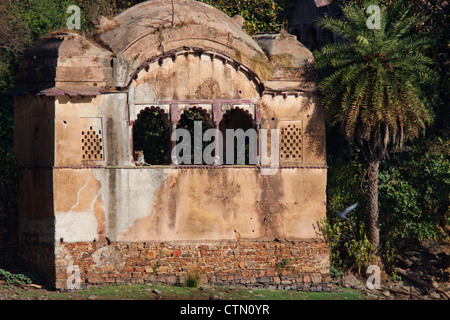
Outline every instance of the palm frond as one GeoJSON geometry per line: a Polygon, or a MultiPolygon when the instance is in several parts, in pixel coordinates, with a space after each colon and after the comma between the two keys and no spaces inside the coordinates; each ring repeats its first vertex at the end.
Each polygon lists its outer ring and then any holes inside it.
{"type": "Polygon", "coordinates": [[[436,72],[431,68],[432,60],[425,54],[431,45],[425,34],[416,30],[421,21],[421,15],[413,14],[409,6],[403,1],[397,1],[388,9],[382,6],[379,1],[371,1],[367,3],[379,4],[381,8],[381,28],[372,30],[366,27],[367,14],[357,5],[348,5],[343,9],[344,19],[324,18],[319,21],[320,25],[347,40],[345,44],[329,44],[316,54],[317,65],[321,73],[319,84],[325,94],[323,101],[328,117],[341,125],[348,139],[356,142],[365,147],[369,155],[380,157],[384,155],[389,147],[401,147],[407,140],[417,137],[433,120],[432,113],[427,102],[427,96],[423,89],[426,83],[432,83],[436,77],[436,72]]]}

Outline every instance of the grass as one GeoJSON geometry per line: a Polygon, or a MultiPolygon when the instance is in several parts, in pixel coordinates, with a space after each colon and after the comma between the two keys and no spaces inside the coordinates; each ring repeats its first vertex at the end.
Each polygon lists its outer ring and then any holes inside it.
{"type": "Polygon", "coordinates": [[[336,292],[303,292],[291,290],[277,290],[255,289],[220,287],[200,287],[172,286],[160,284],[149,285],[145,284],[140,285],[135,284],[133,285],[114,285],[94,286],[90,288],[82,290],[64,291],[65,292],[58,291],[36,290],[28,288],[13,287],[15,295],[14,299],[25,300],[43,299],[50,300],[85,300],[89,299],[102,300],[207,300],[212,298],[223,300],[359,300],[364,299],[359,291],[345,288],[340,289],[336,292]],[[154,292],[156,291],[161,292],[160,296],[154,292]]]}

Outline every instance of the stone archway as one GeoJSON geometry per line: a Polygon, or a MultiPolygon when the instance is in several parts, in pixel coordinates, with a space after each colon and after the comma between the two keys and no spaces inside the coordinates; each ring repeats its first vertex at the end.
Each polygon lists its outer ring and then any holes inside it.
{"type": "Polygon", "coordinates": [[[201,165],[206,163],[203,158],[203,153],[204,149],[208,146],[209,142],[203,141],[203,136],[206,130],[214,128],[214,125],[208,112],[204,109],[200,107],[194,106],[187,109],[180,115],[180,119],[175,127],[178,129],[184,129],[188,131],[190,135],[191,140],[190,142],[192,147],[191,152],[191,163],[187,164],[201,165]],[[201,137],[197,134],[195,126],[196,126],[196,122],[201,124],[201,137]],[[201,155],[201,160],[200,158],[198,155],[201,155]]]}
{"type": "Polygon", "coordinates": [[[219,124],[219,128],[224,138],[223,163],[229,165],[234,164],[243,165],[256,164],[256,133],[252,116],[248,111],[237,107],[229,110],[223,115],[222,120],[219,124]],[[233,130],[233,134],[232,136],[228,130],[233,130]],[[244,135],[240,139],[239,135],[244,135]],[[253,137],[255,141],[251,141],[253,137]],[[236,131],[240,129],[243,131],[236,131]],[[249,145],[253,144],[252,147],[249,145]]]}

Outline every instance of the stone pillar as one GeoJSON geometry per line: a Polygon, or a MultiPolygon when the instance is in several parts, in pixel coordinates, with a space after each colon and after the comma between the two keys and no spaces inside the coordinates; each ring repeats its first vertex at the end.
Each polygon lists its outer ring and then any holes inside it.
{"type": "Polygon", "coordinates": [[[255,104],[255,117],[253,121],[254,127],[255,131],[256,129],[257,144],[256,148],[257,152],[256,159],[256,164],[258,167],[261,163],[260,158],[260,139],[261,119],[260,106],[259,104],[255,104]]]}
{"type": "Polygon", "coordinates": [[[220,142],[219,140],[220,130],[219,126],[222,119],[222,116],[219,103],[214,103],[213,106],[213,119],[215,130],[215,149],[216,151],[214,165],[221,165],[220,153],[220,149],[221,147],[219,143],[220,142]]]}
{"type": "MultiPolygon", "coordinates": [[[[175,132],[177,124],[180,120],[179,107],[177,103],[171,103],[170,106],[170,122],[171,128],[170,135],[172,138],[172,133],[175,132]]],[[[172,158],[172,151],[176,146],[176,141],[171,141],[171,148],[170,152],[172,165],[178,165],[178,162],[176,156],[172,158]]]]}

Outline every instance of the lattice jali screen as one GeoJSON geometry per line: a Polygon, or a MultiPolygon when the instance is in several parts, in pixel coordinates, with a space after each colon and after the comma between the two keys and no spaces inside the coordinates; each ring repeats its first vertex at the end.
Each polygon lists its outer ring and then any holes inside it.
{"type": "Polygon", "coordinates": [[[103,160],[102,132],[98,128],[98,130],[91,126],[88,130],[82,131],[82,160],[89,161],[99,161],[103,160]]]}
{"type": "Polygon", "coordinates": [[[280,121],[280,164],[297,164],[301,163],[303,158],[302,135],[302,121],[280,121]]]}

